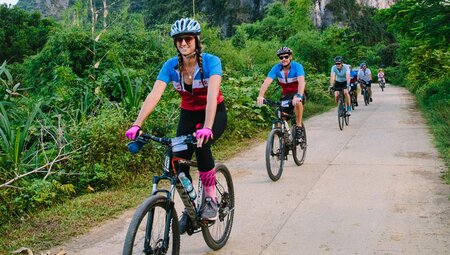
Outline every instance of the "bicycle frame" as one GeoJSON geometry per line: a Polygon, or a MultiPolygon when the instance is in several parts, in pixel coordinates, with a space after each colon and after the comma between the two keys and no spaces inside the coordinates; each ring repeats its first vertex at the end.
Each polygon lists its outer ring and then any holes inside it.
{"type": "Polygon", "coordinates": [[[277,108],[276,113],[277,118],[272,121],[272,129],[279,128],[280,128],[284,135],[283,136],[283,140],[284,144],[288,144],[288,146],[291,142],[289,135],[293,135],[289,133],[290,128],[288,123],[286,119],[290,119],[291,121],[291,126],[295,126],[296,122],[296,118],[295,114],[289,114],[282,111],[282,107],[288,107],[289,105],[292,101],[290,100],[284,100],[280,102],[274,102],[267,100],[265,100],[265,104],[266,103],[273,106],[278,106],[278,110],[277,108]]]}
{"type": "MultiPolygon", "coordinates": [[[[197,162],[174,156],[174,152],[186,149],[188,143],[192,144],[196,144],[193,140],[193,136],[182,136],[174,139],[160,138],[150,135],[145,135],[141,138],[136,139],[143,143],[148,143],[147,139],[153,140],[167,146],[166,149],[162,176],[153,176],[152,196],[157,194],[162,193],[168,198],[170,203],[174,203],[175,195],[174,189],[176,189],[188,213],[188,215],[191,219],[192,227],[196,229],[200,228],[202,223],[196,219],[199,212],[203,202],[202,200],[203,196],[203,187],[201,181],[198,182],[198,193],[196,202],[196,206],[191,200],[187,192],[178,179],[179,166],[184,165],[197,167],[197,162]],[[170,183],[170,190],[158,188],[158,183],[163,180],[168,180],[170,183]]],[[[170,217],[166,220],[170,221],[170,217]]],[[[149,218],[149,224],[151,223],[149,218]]]]}

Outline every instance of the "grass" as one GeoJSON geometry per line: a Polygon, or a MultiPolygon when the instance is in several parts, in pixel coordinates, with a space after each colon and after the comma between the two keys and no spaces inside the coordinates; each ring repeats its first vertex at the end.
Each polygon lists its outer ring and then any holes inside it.
{"type": "MultiPolygon", "coordinates": [[[[26,247],[32,249],[34,253],[47,250],[53,247],[61,244],[73,237],[84,234],[90,229],[103,223],[104,222],[121,214],[128,209],[137,207],[150,193],[151,189],[149,181],[150,176],[140,176],[132,185],[132,187],[124,187],[109,191],[88,194],[78,197],[64,203],[33,214],[28,218],[17,221],[9,222],[0,227],[0,254],[9,254],[13,251],[21,247],[26,247]]],[[[271,124],[269,122],[266,127],[255,130],[255,137],[248,139],[244,139],[240,141],[226,141],[220,144],[220,149],[214,150],[214,154],[217,160],[223,161],[234,156],[249,148],[254,144],[259,142],[263,142],[266,138],[271,124]]],[[[334,106],[333,104],[323,105],[308,102],[305,108],[305,118],[328,110],[334,106]]]]}
{"type": "Polygon", "coordinates": [[[433,135],[433,140],[436,147],[447,168],[444,174],[443,173],[443,178],[447,184],[450,184],[450,139],[449,141],[450,133],[450,104],[447,103],[447,105],[443,104],[438,107],[439,108],[431,107],[422,104],[422,109],[427,120],[427,123],[433,135]]]}

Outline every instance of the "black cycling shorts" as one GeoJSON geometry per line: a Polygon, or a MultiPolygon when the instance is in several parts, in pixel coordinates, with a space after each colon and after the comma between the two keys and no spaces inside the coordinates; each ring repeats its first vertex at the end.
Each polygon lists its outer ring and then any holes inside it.
{"type": "Polygon", "coordinates": [[[356,91],[357,89],[357,84],[355,83],[350,83],[350,91],[356,91]]]}
{"type": "Polygon", "coordinates": [[[342,82],[336,81],[335,80],[334,89],[337,90],[347,89],[347,81],[342,82]]]}
{"type": "MultiPolygon", "coordinates": [[[[203,144],[201,148],[197,148],[196,145],[189,145],[187,150],[174,153],[175,156],[186,159],[191,159],[194,152],[195,151],[198,168],[199,171],[204,172],[208,171],[214,168],[215,164],[211,150],[211,146],[223,133],[227,125],[227,113],[224,101],[223,103],[218,104],[214,122],[212,129],[213,135],[213,139],[210,139],[207,144],[203,144]]],[[[192,134],[197,130],[196,126],[199,124],[203,125],[205,120],[205,110],[197,111],[192,111],[181,109],[176,136],[192,134]]],[[[189,175],[189,166],[181,166],[182,171],[185,172],[188,177],[189,175]]]]}
{"type": "MultiPolygon", "coordinates": [[[[371,81],[367,81],[369,82],[365,82],[365,83],[367,87],[371,87],[371,81]]],[[[363,84],[363,83],[364,82],[360,83],[363,84]]]]}

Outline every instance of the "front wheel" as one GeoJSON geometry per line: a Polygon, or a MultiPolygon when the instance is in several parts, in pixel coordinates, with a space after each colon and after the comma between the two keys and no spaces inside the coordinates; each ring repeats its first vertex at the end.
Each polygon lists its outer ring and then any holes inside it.
{"type": "Polygon", "coordinates": [[[283,170],[284,162],[284,150],[285,152],[283,141],[283,134],[280,129],[272,129],[269,135],[268,140],[266,146],[266,169],[269,176],[271,180],[276,181],[280,178],[283,170]]]}
{"type": "Polygon", "coordinates": [[[303,164],[306,156],[307,144],[307,142],[306,129],[304,124],[302,124],[302,128],[301,137],[297,137],[296,133],[294,128],[293,151],[293,158],[295,163],[299,166],[303,164]]]}
{"type": "Polygon", "coordinates": [[[366,107],[369,103],[369,97],[368,92],[366,89],[364,92],[364,100],[366,107]]]}
{"type": "Polygon", "coordinates": [[[340,130],[343,130],[344,126],[345,111],[345,107],[343,102],[341,100],[338,107],[338,122],[340,130]]]}
{"type": "Polygon", "coordinates": [[[124,244],[122,255],[141,254],[179,254],[180,246],[180,237],[177,214],[172,202],[168,201],[167,197],[159,195],[154,195],[145,201],[136,211],[129,225],[124,244]]]}
{"type": "Polygon", "coordinates": [[[204,225],[202,228],[202,232],[204,239],[207,244],[211,249],[216,250],[221,249],[226,243],[230,235],[231,229],[233,224],[234,214],[234,188],[231,175],[229,171],[225,165],[221,164],[216,164],[216,198],[217,196],[219,214],[218,219],[211,224],[204,225]]]}

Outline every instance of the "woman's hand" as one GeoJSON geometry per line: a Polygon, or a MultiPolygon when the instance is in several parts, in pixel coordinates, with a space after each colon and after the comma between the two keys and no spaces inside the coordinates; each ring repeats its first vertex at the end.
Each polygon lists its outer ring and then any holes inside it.
{"type": "Polygon", "coordinates": [[[213,139],[213,133],[211,129],[209,128],[201,128],[203,129],[198,129],[195,133],[195,134],[197,141],[197,147],[202,147],[203,143],[206,143],[210,140],[208,139],[213,139]]]}
{"type": "Polygon", "coordinates": [[[127,138],[131,140],[135,140],[136,138],[136,137],[141,129],[142,128],[138,125],[134,125],[129,129],[127,130],[125,134],[127,138]]]}

